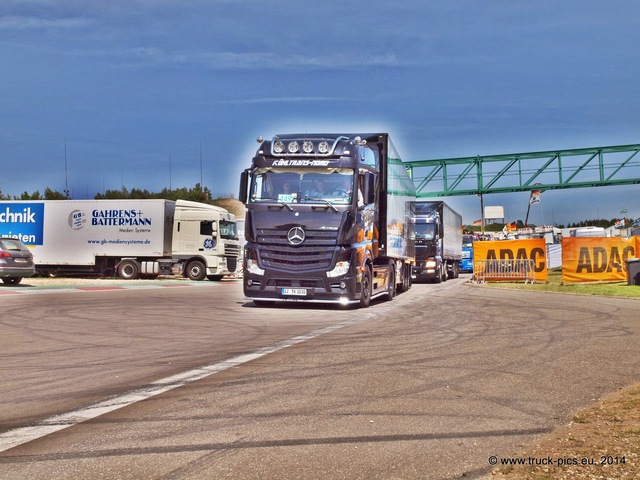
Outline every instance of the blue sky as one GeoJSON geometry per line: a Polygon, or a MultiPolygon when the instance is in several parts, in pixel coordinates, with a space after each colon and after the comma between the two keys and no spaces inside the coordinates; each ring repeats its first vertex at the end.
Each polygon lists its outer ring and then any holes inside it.
{"type": "MultiPolygon", "coordinates": [[[[141,188],[156,192],[165,187],[191,187],[201,180],[214,194],[237,193],[240,171],[248,166],[257,145],[254,138],[292,131],[389,131],[404,161],[640,143],[640,101],[638,49],[640,42],[640,3],[634,0],[498,1],[367,1],[111,0],[107,2],[80,0],[2,0],[0,12],[0,191],[12,195],[50,188],[63,192],[67,181],[72,198],[90,198],[106,189],[141,188]]],[[[640,217],[640,186],[548,191],[530,213],[531,223],[564,223],[591,218],[614,218],[627,208],[627,216],[640,217]]],[[[509,221],[525,218],[529,193],[485,196],[485,205],[504,205],[509,221]]],[[[469,223],[481,217],[477,197],[453,197],[448,200],[469,223]]]]}

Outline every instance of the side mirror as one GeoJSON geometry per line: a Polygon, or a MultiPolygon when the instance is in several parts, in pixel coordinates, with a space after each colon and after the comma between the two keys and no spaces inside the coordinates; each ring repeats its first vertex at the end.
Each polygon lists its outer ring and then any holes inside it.
{"type": "Polygon", "coordinates": [[[374,173],[367,172],[364,176],[364,185],[363,200],[365,204],[370,204],[375,202],[375,183],[376,177],[374,173]]]}
{"type": "Polygon", "coordinates": [[[246,205],[248,200],[249,176],[249,170],[244,170],[241,174],[239,193],[239,199],[242,203],[246,205]]]}

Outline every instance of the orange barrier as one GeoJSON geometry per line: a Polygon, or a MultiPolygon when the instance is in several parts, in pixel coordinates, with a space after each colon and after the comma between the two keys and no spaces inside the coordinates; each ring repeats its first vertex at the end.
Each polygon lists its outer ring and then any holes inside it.
{"type": "MultiPolygon", "coordinates": [[[[546,244],[544,238],[538,239],[507,240],[501,241],[478,241],[474,242],[474,263],[481,261],[509,261],[506,265],[510,264],[512,269],[516,267],[517,263],[509,263],[512,261],[531,261],[530,267],[533,272],[534,280],[538,282],[546,282],[548,279],[548,274],[546,254],[546,244]]],[[[499,262],[495,264],[491,264],[491,268],[500,269],[499,262]]],[[[508,280],[508,278],[503,278],[503,280],[508,280]]]]}
{"type": "Polygon", "coordinates": [[[535,282],[535,265],[533,260],[482,260],[478,261],[474,261],[474,271],[473,280],[477,283],[484,283],[488,281],[524,281],[525,284],[529,283],[532,284],[535,282]]]}
{"type": "Polygon", "coordinates": [[[627,280],[626,259],[637,257],[640,253],[640,237],[632,237],[628,239],[617,237],[586,237],[582,238],[562,238],[562,283],[604,281],[620,281],[627,280]]]}

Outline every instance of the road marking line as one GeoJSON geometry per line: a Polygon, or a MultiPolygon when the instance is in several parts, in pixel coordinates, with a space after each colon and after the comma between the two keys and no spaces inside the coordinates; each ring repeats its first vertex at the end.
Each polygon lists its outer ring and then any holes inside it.
{"type": "Polygon", "coordinates": [[[29,287],[25,286],[11,291],[0,291],[0,294],[12,295],[19,294],[38,294],[61,293],[75,293],[105,291],[122,290],[145,289],[165,288],[174,287],[210,287],[213,285],[219,286],[230,282],[211,283],[197,282],[192,283],[176,284],[165,284],[143,285],[138,284],[129,286],[125,285],[103,286],[82,286],[78,285],[60,286],[29,287]]]}
{"type": "Polygon", "coordinates": [[[336,324],[325,327],[258,349],[253,352],[239,355],[219,362],[165,378],[154,382],[147,387],[134,390],[73,411],[50,417],[35,425],[14,429],[0,434],[0,453],[10,449],[72,426],[133,404],[226,370],[257,359],[294,345],[305,342],[372,317],[375,313],[368,313],[336,324]]]}

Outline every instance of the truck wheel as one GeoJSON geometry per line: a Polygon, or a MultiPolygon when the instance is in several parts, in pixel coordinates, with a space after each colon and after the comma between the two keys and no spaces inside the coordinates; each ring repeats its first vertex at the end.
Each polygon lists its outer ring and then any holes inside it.
{"type": "Polygon", "coordinates": [[[390,262],[389,267],[388,279],[387,294],[387,301],[392,301],[396,294],[396,276],[394,267],[393,262],[390,262]]]}
{"type": "Polygon", "coordinates": [[[412,283],[412,266],[410,265],[406,265],[404,271],[403,281],[402,283],[403,287],[402,287],[404,292],[408,291],[411,287],[412,283]]]}
{"type": "Polygon", "coordinates": [[[117,268],[117,272],[119,277],[125,280],[132,280],[137,278],[139,274],[139,266],[136,261],[130,260],[124,260],[119,263],[117,268]]]}
{"type": "Polygon", "coordinates": [[[186,271],[186,275],[190,280],[199,281],[206,279],[206,268],[203,262],[198,260],[194,260],[187,265],[186,271]]]}
{"type": "Polygon", "coordinates": [[[459,265],[460,264],[456,263],[454,265],[454,277],[452,278],[459,278],[460,268],[459,270],[459,265]]]}
{"type": "Polygon", "coordinates": [[[402,276],[399,288],[397,288],[397,293],[402,293],[407,291],[408,290],[407,273],[407,265],[403,264],[401,271],[402,276]]]}
{"type": "Polygon", "coordinates": [[[208,280],[213,281],[220,281],[223,279],[223,275],[209,275],[207,276],[208,280]]]}
{"type": "Polygon", "coordinates": [[[361,289],[360,308],[366,308],[370,306],[372,291],[371,293],[372,283],[372,277],[371,270],[367,267],[365,267],[362,276],[361,285],[361,289]]]}

